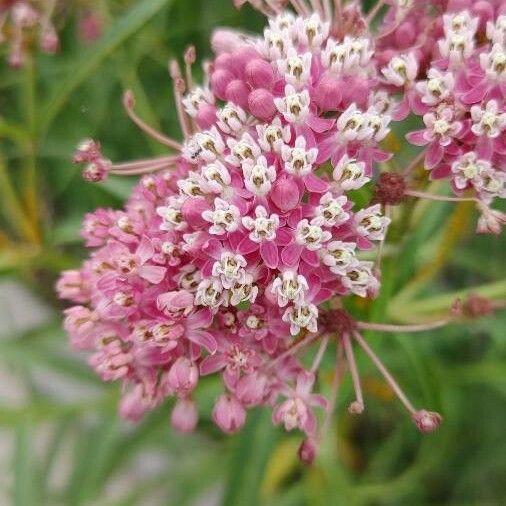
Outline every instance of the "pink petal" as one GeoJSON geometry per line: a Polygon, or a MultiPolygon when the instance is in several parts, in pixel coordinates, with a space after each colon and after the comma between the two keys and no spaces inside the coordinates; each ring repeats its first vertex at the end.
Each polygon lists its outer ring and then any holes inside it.
{"type": "Polygon", "coordinates": [[[218,347],[215,338],[209,333],[204,331],[198,330],[193,329],[187,333],[187,338],[194,343],[204,348],[211,354],[216,353],[218,347]]]}
{"type": "Polygon", "coordinates": [[[308,191],[318,193],[324,193],[329,189],[328,183],[321,178],[311,173],[304,177],[304,182],[306,187],[308,191]]]}
{"type": "Polygon", "coordinates": [[[423,146],[428,144],[428,141],[425,139],[424,134],[426,130],[424,129],[423,129],[407,133],[406,135],[406,139],[412,144],[419,146],[423,146]]]}
{"type": "Polygon", "coordinates": [[[281,259],[283,263],[287,266],[295,266],[298,262],[301,254],[304,248],[303,246],[293,243],[292,244],[285,246],[282,251],[281,255],[281,259]]]}
{"type": "Polygon", "coordinates": [[[493,153],[493,144],[490,139],[486,136],[479,136],[475,149],[477,154],[480,159],[491,160],[493,153]]]}
{"type": "Polygon", "coordinates": [[[159,284],[164,278],[166,272],[166,268],[161,266],[156,266],[142,265],[138,270],[139,276],[153,284],[159,284]]]}
{"type": "Polygon", "coordinates": [[[425,158],[425,166],[428,170],[432,169],[442,161],[444,154],[444,148],[440,145],[438,141],[433,141],[429,146],[425,158]]]}
{"type": "Polygon", "coordinates": [[[317,305],[331,298],[333,294],[332,290],[325,288],[321,288],[311,302],[316,305],[317,305]]]}
{"type": "Polygon", "coordinates": [[[273,269],[277,268],[279,261],[279,257],[277,245],[274,241],[263,241],[260,246],[260,254],[267,267],[273,269]]]}
{"type": "Polygon", "coordinates": [[[292,241],[293,236],[290,230],[286,228],[281,228],[276,231],[276,243],[281,246],[284,246],[288,244],[292,241]]]}
{"type": "Polygon", "coordinates": [[[311,114],[307,119],[307,123],[311,128],[313,130],[318,133],[322,133],[330,130],[335,123],[335,119],[320,118],[311,114]]]}
{"type": "Polygon", "coordinates": [[[203,359],[200,365],[200,374],[204,376],[204,375],[208,375],[216,372],[222,369],[226,366],[227,361],[224,355],[220,353],[215,355],[208,356],[203,359]]]}
{"type": "Polygon", "coordinates": [[[392,115],[392,116],[395,121],[399,121],[404,119],[409,115],[410,111],[410,106],[409,101],[407,97],[405,97],[395,110],[392,115]]]}
{"type": "Polygon", "coordinates": [[[243,255],[246,255],[255,251],[258,249],[258,243],[257,243],[253,241],[247,236],[238,244],[237,248],[237,252],[243,255]]]}
{"type": "Polygon", "coordinates": [[[188,328],[190,329],[207,328],[211,323],[213,319],[213,314],[210,308],[203,308],[188,316],[187,320],[188,328]]]}
{"type": "Polygon", "coordinates": [[[316,268],[319,264],[319,259],[318,254],[314,251],[309,250],[304,248],[301,254],[302,259],[308,264],[316,268]]]}
{"type": "Polygon", "coordinates": [[[288,225],[292,228],[295,229],[302,218],[302,211],[300,207],[294,209],[290,215],[287,221],[288,225]]]}
{"type": "Polygon", "coordinates": [[[485,95],[487,92],[489,87],[486,81],[482,81],[481,83],[474,87],[466,93],[461,97],[461,101],[466,104],[474,104],[480,102],[484,99],[485,95]]]}
{"type": "Polygon", "coordinates": [[[318,145],[318,154],[316,162],[317,164],[321,164],[327,161],[335,150],[336,148],[336,135],[332,135],[322,141],[318,145]]]}
{"type": "Polygon", "coordinates": [[[154,254],[154,249],[153,245],[151,241],[147,236],[143,236],[138,246],[136,253],[139,259],[141,264],[144,264],[148,260],[152,258],[154,254]]]}

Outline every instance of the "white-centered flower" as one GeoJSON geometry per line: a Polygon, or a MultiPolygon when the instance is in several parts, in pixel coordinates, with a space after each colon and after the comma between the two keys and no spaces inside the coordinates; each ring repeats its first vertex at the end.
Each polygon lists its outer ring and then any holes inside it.
{"type": "Polygon", "coordinates": [[[355,214],[354,219],[356,230],[358,234],[371,240],[384,240],[386,229],[391,221],[388,217],[381,215],[381,207],[380,203],[375,205],[361,210],[355,214]]]}
{"type": "Polygon", "coordinates": [[[360,188],[365,184],[370,181],[370,178],[365,175],[365,163],[349,157],[345,154],[340,160],[334,169],[333,174],[333,178],[342,190],[347,191],[360,188]]]}
{"type": "Polygon", "coordinates": [[[358,262],[358,261],[355,255],[356,244],[352,242],[334,241],[330,241],[322,251],[322,259],[324,264],[328,266],[333,273],[344,276],[351,266],[355,266],[358,262]]]}
{"type": "Polygon", "coordinates": [[[279,307],[285,307],[290,302],[298,304],[303,304],[305,294],[309,289],[309,287],[305,277],[291,270],[286,270],[275,278],[272,284],[271,290],[273,294],[277,296],[279,307]]]}
{"type": "Polygon", "coordinates": [[[259,243],[263,241],[271,241],[275,239],[276,235],[276,231],[279,226],[279,218],[277,214],[272,214],[269,216],[266,210],[263,206],[257,206],[255,210],[255,218],[248,216],[242,217],[242,222],[245,228],[250,231],[249,238],[253,241],[259,243]]]}
{"type": "Polygon", "coordinates": [[[222,235],[228,232],[234,232],[238,227],[240,223],[240,211],[236,206],[226,201],[216,197],[214,204],[215,210],[206,210],[202,213],[202,217],[213,225],[209,228],[209,234],[222,235]]]}
{"type": "Polygon", "coordinates": [[[286,85],[285,90],[285,96],[281,98],[275,98],[274,103],[279,112],[281,113],[287,122],[294,124],[303,122],[309,114],[310,96],[308,90],[305,89],[299,92],[296,91],[294,87],[290,85],[286,85]]]}
{"type": "Polygon", "coordinates": [[[265,157],[261,156],[254,162],[244,163],[242,167],[246,189],[258,196],[264,196],[269,192],[276,177],[276,171],[274,166],[269,166],[265,157]]]}
{"type": "Polygon", "coordinates": [[[284,313],[282,319],[286,322],[290,324],[290,332],[292,336],[297,335],[301,329],[305,329],[313,333],[317,331],[318,308],[313,304],[304,304],[302,305],[297,305],[287,308],[284,313]]]}
{"type": "Polygon", "coordinates": [[[290,125],[283,126],[279,117],[277,117],[269,124],[265,124],[257,125],[256,128],[258,136],[258,145],[266,152],[270,151],[279,153],[284,145],[290,141],[291,138],[290,125]]]}
{"type": "Polygon", "coordinates": [[[310,77],[312,54],[308,52],[299,55],[294,48],[290,48],[287,53],[286,57],[281,59],[277,60],[277,66],[279,71],[284,77],[286,82],[297,88],[299,88],[307,83],[310,77]]]}
{"type": "Polygon", "coordinates": [[[496,138],[500,135],[502,130],[506,127],[506,113],[499,110],[498,103],[494,100],[490,100],[485,105],[485,109],[477,105],[473,106],[470,111],[473,124],[471,128],[472,132],[479,136],[486,136],[490,138],[496,138]]]}
{"type": "Polygon", "coordinates": [[[334,226],[338,226],[346,222],[351,215],[345,211],[344,208],[347,202],[347,196],[340,196],[336,197],[330,192],[328,192],[320,198],[319,206],[316,207],[315,214],[323,219],[323,224],[330,227],[334,226]]]}
{"type": "Polygon", "coordinates": [[[212,269],[212,275],[219,278],[224,288],[231,288],[235,282],[243,276],[244,272],[244,267],[246,267],[247,263],[245,259],[242,255],[229,252],[223,252],[221,255],[220,260],[215,262],[212,269]]]}
{"type": "Polygon", "coordinates": [[[310,222],[306,219],[299,221],[295,233],[295,239],[298,244],[305,246],[308,250],[315,251],[321,249],[322,245],[330,240],[332,236],[331,232],[327,231],[322,228],[325,224],[324,218],[319,216],[312,219],[310,222]]]}
{"type": "Polygon", "coordinates": [[[285,171],[297,177],[304,176],[311,173],[314,162],[315,163],[318,153],[318,148],[311,148],[307,149],[307,143],[305,137],[300,136],[296,139],[294,147],[284,145],[281,150],[281,153],[284,164],[285,171]]]}

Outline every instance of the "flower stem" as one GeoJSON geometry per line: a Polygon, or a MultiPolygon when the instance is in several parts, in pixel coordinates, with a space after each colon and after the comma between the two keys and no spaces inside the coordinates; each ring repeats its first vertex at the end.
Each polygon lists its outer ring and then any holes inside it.
{"type": "Polygon", "coordinates": [[[409,332],[418,332],[436,329],[447,325],[453,321],[450,319],[443,319],[430,322],[417,324],[405,325],[374,323],[364,322],[360,321],[356,322],[358,328],[365,330],[400,333],[409,332]]]}
{"type": "Polygon", "coordinates": [[[378,357],[359,333],[355,331],[352,335],[377,368],[395,393],[401,402],[410,414],[413,415],[417,412],[414,407],[405,394],[397,382],[378,357]]]}

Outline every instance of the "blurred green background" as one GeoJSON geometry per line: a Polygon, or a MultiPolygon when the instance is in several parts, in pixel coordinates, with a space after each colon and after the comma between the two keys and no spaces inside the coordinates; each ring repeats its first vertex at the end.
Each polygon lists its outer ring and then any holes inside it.
{"type": "MultiPolygon", "coordinates": [[[[440,411],[446,420],[436,434],[420,435],[369,362],[357,351],[365,386],[366,413],[354,418],[345,411],[352,394],[349,377],[342,384],[334,421],[313,468],[303,468],[295,455],[302,436],[273,428],[267,412],[251,411],[245,430],[233,437],[221,435],[210,422],[210,410],[220,386],[211,379],[200,382],[197,396],[201,413],[199,431],[190,436],[172,433],[168,420],[170,405],[160,409],[136,425],[121,421],[117,415],[118,385],[102,384],[86,366],[85,357],[70,352],[61,324],[60,305],[52,289],[59,270],[76,267],[86,255],[78,233],[83,214],[99,206],[120,207],[134,181],[111,177],[105,184],[86,184],[69,160],[77,143],[86,136],[101,140],[106,157],[119,161],[163,153],[164,148],[146,139],[128,120],[120,103],[123,89],[133,88],[142,118],[178,138],[179,134],[167,67],[168,58],[179,57],[189,43],[195,44],[200,61],[210,55],[209,36],[217,26],[232,26],[259,33],[265,21],[249,7],[236,12],[230,0],[174,0],[66,2],[56,21],[62,29],[62,51],[56,56],[36,55],[22,70],[11,70],[1,56],[0,60],[0,505],[189,505],[286,506],[311,505],[394,506],[455,505],[498,506],[506,504],[506,450],[504,431],[506,416],[505,313],[422,334],[389,336],[370,333],[367,337],[419,406],[440,411]],[[104,21],[104,35],[90,46],[78,39],[78,25],[86,9],[94,7],[104,21]]],[[[348,307],[353,314],[372,321],[403,322],[431,320],[444,314],[452,300],[471,291],[502,300],[506,299],[504,256],[506,239],[474,235],[475,212],[467,205],[409,204],[397,217],[389,237],[381,297],[371,305],[352,299],[348,307]]],[[[324,393],[330,389],[333,353],[330,349],[318,382],[324,393]]],[[[410,153],[398,131],[389,141],[402,163],[410,153]]],[[[445,192],[445,184],[433,186],[432,191],[445,192]]],[[[355,197],[365,202],[370,195],[362,194],[355,197]]]]}

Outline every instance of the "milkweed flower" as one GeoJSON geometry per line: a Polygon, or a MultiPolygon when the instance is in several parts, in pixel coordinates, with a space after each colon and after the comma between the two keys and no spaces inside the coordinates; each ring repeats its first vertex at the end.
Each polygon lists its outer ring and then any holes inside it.
{"type": "MultiPolygon", "coordinates": [[[[59,294],[78,305],[66,310],[65,326],[75,347],[94,351],[89,363],[105,381],[116,380],[123,384],[122,414],[135,420],[170,396],[177,399],[171,419],[176,430],[191,431],[198,421],[193,393],[203,375],[220,375],[223,391],[214,404],[212,419],[223,432],[234,433],[244,425],[249,408],[262,405],[273,408],[273,423],[307,434],[299,455],[311,463],[332,405],[318,393],[317,371],[331,335],[344,350],[352,374],[357,398],[349,411],[361,413],[364,405],[351,342],[356,343],[366,352],[392,387],[420,430],[429,433],[442,421],[439,414],[415,409],[359,332],[358,323],[338,307],[343,297],[375,298],[381,286],[380,263],[363,260],[362,252],[382,245],[390,223],[384,207],[400,203],[409,192],[402,174],[384,173],[379,179],[373,203],[356,206],[351,192],[372,184],[379,164],[393,156],[380,144],[389,133],[390,124],[411,111],[424,114],[425,130],[408,135],[411,142],[428,146],[428,169],[440,175],[445,165],[457,191],[475,187],[483,215],[479,228],[496,230],[504,219],[488,207],[493,198],[504,196],[503,138],[503,101],[501,84],[494,80],[485,108],[458,101],[465,87],[467,68],[463,62],[475,53],[470,38],[479,24],[471,14],[444,15],[445,37],[436,63],[428,70],[422,53],[429,53],[428,39],[415,51],[416,39],[406,44],[392,34],[404,33],[414,25],[432,26],[432,16],[413,2],[393,2],[377,35],[367,29],[368,23],[356,5],[332,13],[327,2],[314,2],[316,12],[310,12],[303,2],[290,2],[294,11],[283,10],[280,2],[250,2],[268,16],[268,25],[260,37],[219,29],[211,38],[216,57],[204,66],[204,83],[195,85],[191,76],[196,51],[190,47],[184,55],[185,71],[174,60],[169,67],[183,140],[178,141],[152,129],[136,114],[133,94],[127,91],[123,100],[127,114],[143,130],[171,150],[166,156],[116,164],[104,157],[99,143],[88,139],[78,147],[73,162],[84,165],[84,178],[96,182],[110,175],[138,175],[140,179],[122,210],[100,209],[85,216],[82,234],[87,246],[95,249],[79,271],[64,272],[57,286],[59,294]],[[304,364],[297,352],[317,341],[321,345],[311,367],[304,364]],[[454,48],[447,38],[454,32],[463,36],[464,48],[454,48]]],[[[495,44],[504,44],[501,28],[490,19],[486,29],[495,44]]],[[[491,57],[497,72],[498,48],[491,57]]]]}

